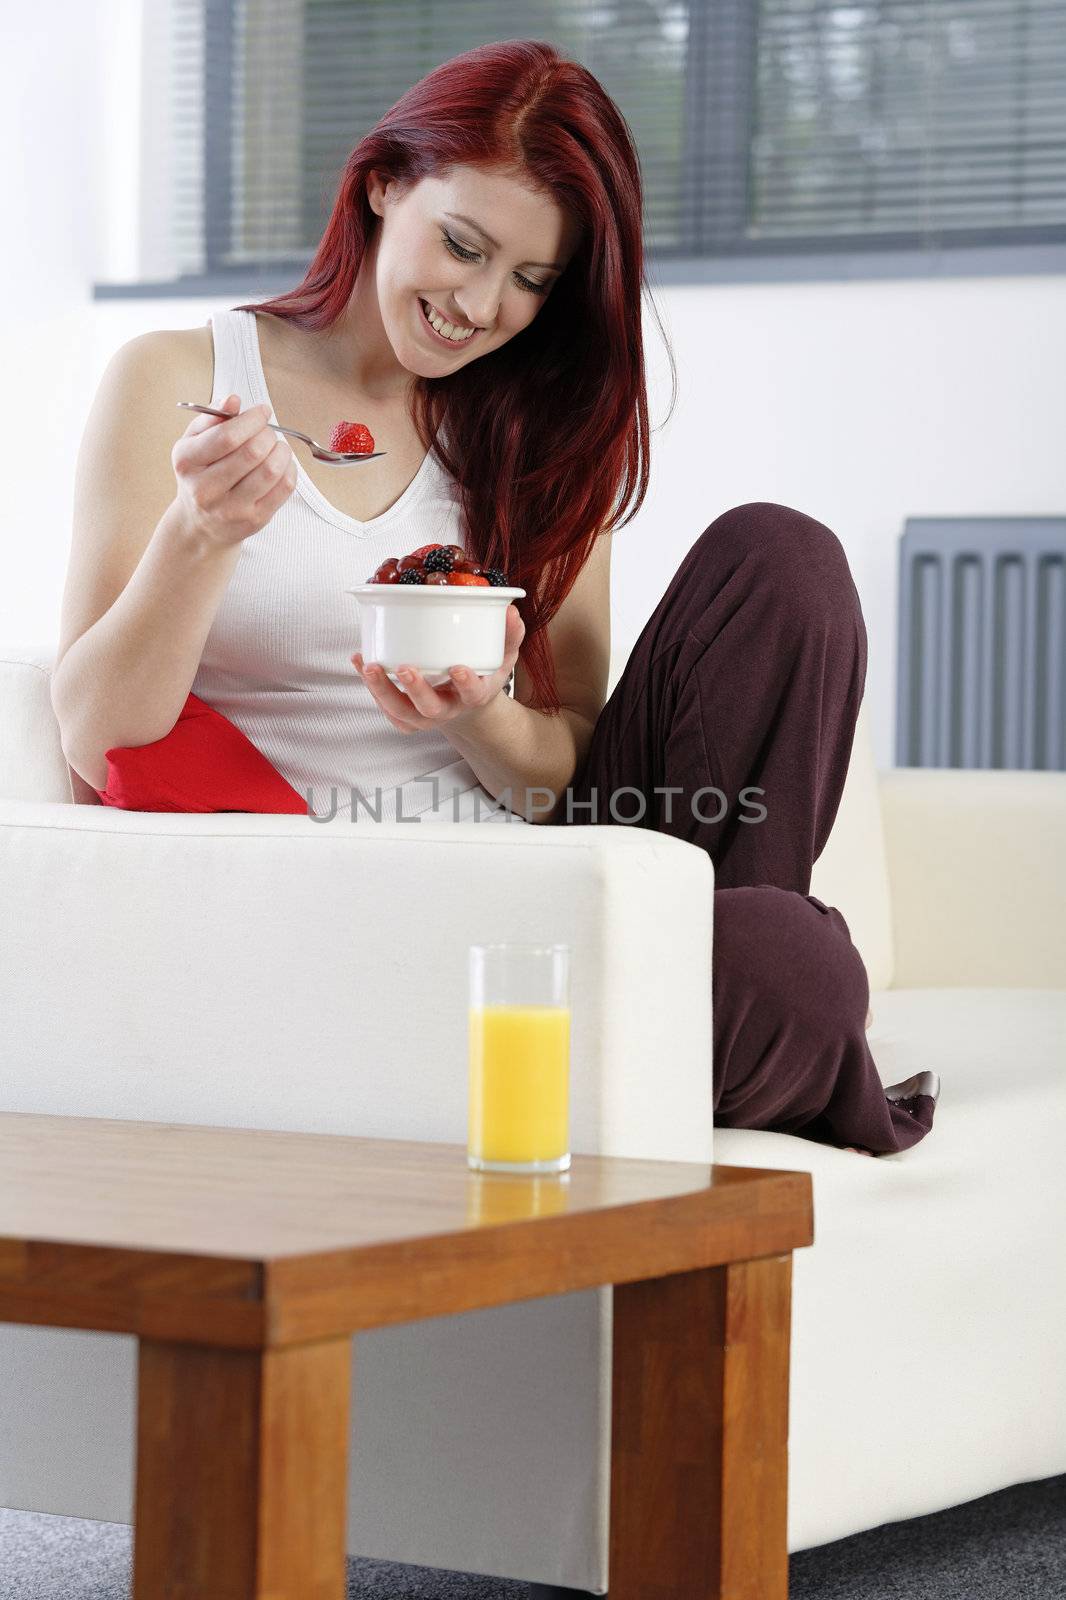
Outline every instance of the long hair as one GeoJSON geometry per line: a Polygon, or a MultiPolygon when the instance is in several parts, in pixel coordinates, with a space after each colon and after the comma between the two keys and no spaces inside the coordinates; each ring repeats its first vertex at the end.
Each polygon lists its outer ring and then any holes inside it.
{"type": "Polygon", "coordinates": [[[640,163],[627,123],[594,75],[547,42],[513,39],[479,46],[448,60],[411,87],[358,143],[345,162],[329,222],[301,284],[287,294],[233,309],[266,311],[314,331],[335,323],[347,304],[378,218],[368,202],[367,179],[374,168],[395,179],[402,194],[426,176],[443,176],[455,164],[511,169],[522,183],[559,204],[581,224],[581,242],[531,324],[507,342],[449,375],[418,379],[414,389],[416,425],[458,485],[462,541],[482,564],[500,567],[528,593],[518,605],[526,630],[521,652],[535,708],[555,715],[560,709],[547,624],[564,601],[600,534],[631,521],[647,492],[649,425],[641,320],[641,289],[645,286],[640,163]]]}

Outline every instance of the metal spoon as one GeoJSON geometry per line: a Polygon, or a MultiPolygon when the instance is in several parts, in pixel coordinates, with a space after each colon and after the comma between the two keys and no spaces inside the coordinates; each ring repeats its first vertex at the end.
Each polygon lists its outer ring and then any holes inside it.
{"type": "MultiPolygon", "coordinates": [[[[368,453],[330,451],[303,433],[277,424],[266,424],[282,433],[292,436],[306,443],[316,459],[332,463],[346,464],[372,460],[388,452],[380,451],[368,453]]],[[[225,411],[197,403],[184,401],[176,403],[181,407],[226,419],[239,414],[225,411]]]]}

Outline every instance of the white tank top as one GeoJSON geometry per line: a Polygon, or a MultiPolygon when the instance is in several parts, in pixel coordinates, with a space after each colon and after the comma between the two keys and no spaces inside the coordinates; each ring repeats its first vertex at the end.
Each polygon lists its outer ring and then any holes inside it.
{"type": "MultiPolygon", "coordinates": [[[[367,579],[385,557],[403,555],[428,542],[461,543],[458,488],[432,449],[407,489],[389,509],[368,522],[359,522],[334,507],[311,481],[297,455],[298,481],[291,496],[260,531],[245,539],[207,638],[192,691],[236,725],[307,802],[315,817],[374,823],[380,801],[380,820],[477,821],[529,825],[481,786],[471,766],[439,732],[424,730],[405,735],[395,730],[348,659],[361,646],[360,607],[346,589],[367,579]]],[[[254,312],[228,309],[210,316],[214,348],[213,406],[220,406],[229,393],[239,394],[242,407],[268,404],[272,421],[279,422],[267,391],[254,312]]],[[[286,418],[286,426],[299,426],[300,418],[286,418]]]]}

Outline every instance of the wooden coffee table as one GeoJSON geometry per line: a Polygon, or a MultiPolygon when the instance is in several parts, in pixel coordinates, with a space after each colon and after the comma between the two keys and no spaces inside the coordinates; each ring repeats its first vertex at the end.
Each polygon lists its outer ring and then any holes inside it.
{"type": "Polygon", "coordinates": [[[351,1335],[359,1331],[608,1284],[614,1285],[609,1600],[783,1600],[787,1595],[787,1442],[792,1250],[813,1243],[811,1176],[796,1172],[574,1155],[569,1175],[537,1179],[470,1172],[464,1146],[172,1124],[0,1113],[0,1321],[137,1335],[139,1352],[133,1600],[195,1595],[210,1600],[344,1600],[351,1335]],[[212,1453],[211,1473],[200,1471],[204,1448],[212,1453]]]}

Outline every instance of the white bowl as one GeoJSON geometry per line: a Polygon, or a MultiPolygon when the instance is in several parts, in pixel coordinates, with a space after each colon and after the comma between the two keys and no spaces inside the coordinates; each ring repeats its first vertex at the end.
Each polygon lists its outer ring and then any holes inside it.
{"type": "Polygon", "coordinates": [[[345,591],[355,596],[360,608],[361,638],[359,649],[365,663],[379,663],[392,681],[398,682],[397,667],[408,664],[419,669],[433,687],[450,681],[449,668],[463,664],[481,676],[490,675],[502,666],[505,648],[507,606],[527,594],[523,588],[467,585],[362,584],[345,591]]]}

